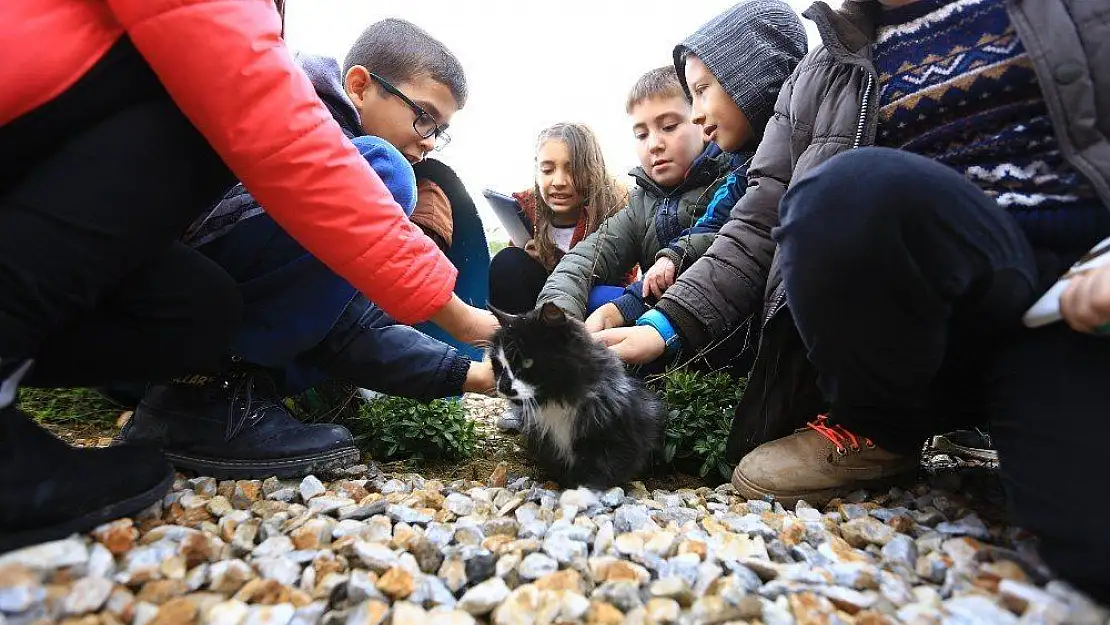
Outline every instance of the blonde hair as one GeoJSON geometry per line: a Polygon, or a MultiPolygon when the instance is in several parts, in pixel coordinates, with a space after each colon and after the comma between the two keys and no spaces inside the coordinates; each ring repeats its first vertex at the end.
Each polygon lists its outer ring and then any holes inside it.
{"type": "MultiPolygon", "coordinates": [[[[608,173],[597,137],[587,125],[576,123],[557,123],[539,132],[536,144],[536,154],[545,142],[554,140],[561,141],[566,147],[570,155],[571,173],[575,187],[584,199],[583,210],[586,216],[586,235],[593,233],[603,221],[624,207],[628,199],[627,189],[608,173]]],[[[536,219],[533,236],[538,254],[549,271],[555,267],[562,255],[556,246],[552,234],[554,212],[544,200],[537,181],[534,186],[536,204],[536,219]]]]}

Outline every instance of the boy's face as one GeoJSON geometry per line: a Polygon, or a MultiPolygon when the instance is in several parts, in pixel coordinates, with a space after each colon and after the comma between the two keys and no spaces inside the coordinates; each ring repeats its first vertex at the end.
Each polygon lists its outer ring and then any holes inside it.
{"type": "Polygon", "coordinates": [[[682,182],[690,166],[704,148],[705,144],[701,128],[690,121],[691,109],[684,97],[677,96],[650,97],[633,105],[630,113],[636,144],[636,151],[642,167],[653,181],[664,187],[673,187],[682,182]]]}
{"type": "Polygon", "coordinates": [[[685,65],[685,78],[692,96],[693,106],[692,123],[701,126],[704,134],[709,140],[714,141],[724,152],[736,152],[748,142],[754,135],[747,118],[723,88],[709,69],[700,59],[692,55],[687,58],[685,65]]]}
{"type": "MultiPolygon", "coordinates": [[[[380,137],[394,146],[412,163],[420,162],[435,146],[436,136],[421,137],[413,127],[418,113],[399,97],[387,91],[371,78],[367,69],[361,66],[353,66],[345,77],[345,89],[349,98],[359,113],[362,129],[366,134],[380,137]]],[[[419,75],[410,80],[393,84],[396,89],[400,91],[424,111],[433,117],[439,128],[445,130],[459,107],[447,86],[425,75],[419,75]]]]}

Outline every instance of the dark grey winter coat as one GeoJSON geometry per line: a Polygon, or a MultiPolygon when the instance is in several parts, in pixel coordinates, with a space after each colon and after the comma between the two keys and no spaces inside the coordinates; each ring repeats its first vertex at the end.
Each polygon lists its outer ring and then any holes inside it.
{"type": "MultiPolygon", "coordinates": [[[[773,115],[748,170],[749,187],[708,251],[666,293],[657,306],[675,323],[687,351],[696,351],[748,320],[759,339],[757,356],[744,399],[738,407],[728,454],[735,459],[765,441],[784,436],[816,414],[821,402],[814,382],[816,377],[806,358],[788,311],[782,311],[786,298],[771,230],[779,224],[779,203],[791,183],[833,156],[874,142],[878,120],[878,78],[870,57],[879,5],[872,0],[848,0],[836,11],[818,1],[803,14],[817,25],[823,44],[805,57],[781,90],[773,115]]],[[[1104,204],[1110,208],[1110,3],[1087,0],[1008,0],[1008,11],[1018,34],[1033,61],[1063,156],[1090,181],[1104,204]]]]}

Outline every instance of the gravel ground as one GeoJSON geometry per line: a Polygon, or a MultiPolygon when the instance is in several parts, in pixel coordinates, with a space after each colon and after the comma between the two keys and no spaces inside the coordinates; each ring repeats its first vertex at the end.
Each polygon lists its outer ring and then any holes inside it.
{"type": "MultiPolygon", "coordinates": [[[[928,458],[921,483],[911,490],[853,494],[820,510],[801,503],[794,511],[761,501],[743,501],[727,486],[664,490],[638,482],[608,491],[562,490],[532,480],[514,437],[500,434],[494,424],[505,405],[498,400],[472,396],[465,398],[484,440],[479,459],[461,468],[429,470],[430,479],[373,465],[355,467],[327,483],[312,476],[300,481],[228,481],[180,476],[165,500],[133,519],[123,519],[82,535],[0,556],[0,625],[63,622],[85,625],[138,624],[286,625],[321,622],[329,625],[515,623],[725,623],[1106,624],[1110,614],[1047,573],[1028,534],[1006,526],[997,477],[990,468],[943,455],[928,458]],[[479,479],[450,477],[483,471],[479,479]]],[[[102,437],[90,436],[81,443],[97,445],[102,437]]]]}
{"type": "Polygon", "coordinates": [[[301,481],[216,481],[210,478],[179,478],[165,500],[139,516],[105,525],[90,533],[0,556],[0,623],[15,625],[64,620],[88,625],[157,624],[281,625],[320,622],[332,624],[595,623],[1106,623],[1109,614],[1046,574],[1027,535],[986,521],[959,495],[924,484],[911,492],[894,489],[873,498],[858,492],[819,511],[801,503],[795,510],[735,497],[730,486],[651,492],[634,482],[629,489],[553,491],[500,467],[485,482],[426,480],[416,475],[387,477],[366,466],[353,468],[347,478],[325,483],[311,476],[301,481]]]}

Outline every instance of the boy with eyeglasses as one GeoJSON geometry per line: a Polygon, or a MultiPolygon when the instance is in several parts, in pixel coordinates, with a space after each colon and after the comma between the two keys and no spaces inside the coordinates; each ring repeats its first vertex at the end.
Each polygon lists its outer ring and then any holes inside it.
{"type": "MultiPolygon", "coordinates": [[[[447,129],[454,114],[465,105],[467,94],[466,80],[461,66],[450,51],[422,30],[402,20],[388,19],[370,25],[355,42],[339,67],[331,59],[303,57],[302,65],[322,95],[327,92],[348,100],[337,104],[353,106],[363,133],[383,138],[399,150],[412,166],[421,163],[431,151],[443,149],[450,140],[447,129]],[[343,95],[333,93],[338,86],[343,95]]],[[[444,252],[451,246],[453,234],[451,204],[440,185],[418,174],[418,200],[411,218],[444,252]]]]}
{"type": "MultiPolygon", "coordinates": [[[[195,222],[185,241],[218,263],[239,282],[244,301],[244,322],[234,341],[224,376],[195,377],[150,387],[118,438],[126,442],[162,444],[177,467],[223,478],[259,478],[274,474],[293,475],[320,469],[322,458],[295,454],[299,446],[332,450],[351,438],[342,427],[313,430],[310,442],[297,435],[304,427],[289,414],[280,399],[334,378],[380,392],[423,400],[489,390],[494,383],[487,363],[474,362],[457,349],[393,319],[285,234],[239,184],[213,209],[195,222]]],[[[415,164],[415,201],[405,207],[412,221],[443,249],[451,246],[453,202],[466,192],[449,168],[437,161],[422,162],[428,153],[447,144],[450,119],[467,101],[465,73],[455,56],[430,34],[403,20],[389,19],[372,24],[358,38],[340,67],[336,59],[300,54],[296,60],[336,122],[390,186],[398,202],[410,196],[415,164]]]]}

